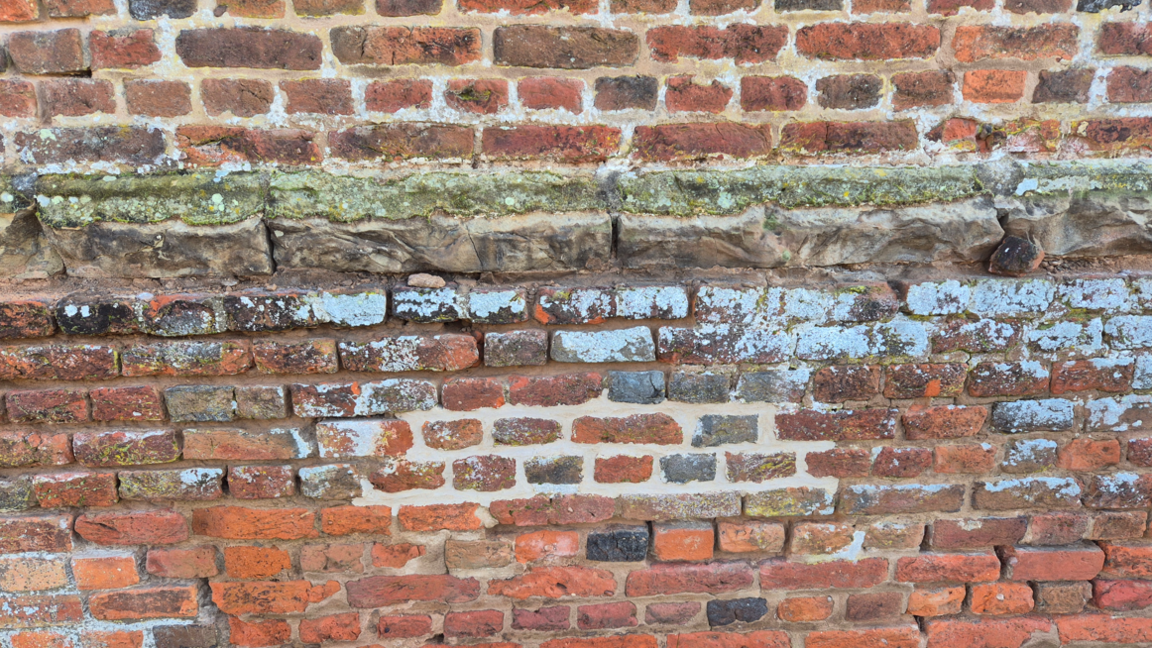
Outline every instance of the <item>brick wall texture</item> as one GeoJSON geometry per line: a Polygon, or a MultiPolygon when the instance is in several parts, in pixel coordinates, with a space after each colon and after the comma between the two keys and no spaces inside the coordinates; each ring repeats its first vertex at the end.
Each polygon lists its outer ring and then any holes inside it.
{"type": "Polygon", "coordinates": [[[1146,539],[1152,487],[1152,279],[1128,278],[955,280],[782,287],[727,281],[420,288],[383,284],[312,292],[286,289],[170,294],[88,293],[7,299],[0,304],[0,379],[5,384],[0,432],[0,641],[6,647],[396,646],[434,644],[571,647],[932,648],[1145,644],[1152,635],[1152,547],[1146,539]]]}
{"type": "Polygon", "coordinates": [[[694,161],[705,157],[798,159],[867,154],[907,160],[998,151],[1071,158],[1143,154],[1152,140],[1152,121],[1144,107],[1152,100],[1152,74],[1146,69],[1152,33],[1139,0],[565,0],[218,0],[2,0],[0,16],[4,55],[0,61],[0,111],[6,161],[52,164],[91,162],[212,167],[241,164],[389,164],[412,158],[446,162],[548,160],[570,163],[694,161]],[[127,127],[115,132],[90,130],[95,124],[127,127]]]}
{"type": "Polygon", "coordinates": [[[1091,648],[1152,645],[1152,81],[1150,8],[1140,0],[0,0],[0,648],[1091,648]]]}

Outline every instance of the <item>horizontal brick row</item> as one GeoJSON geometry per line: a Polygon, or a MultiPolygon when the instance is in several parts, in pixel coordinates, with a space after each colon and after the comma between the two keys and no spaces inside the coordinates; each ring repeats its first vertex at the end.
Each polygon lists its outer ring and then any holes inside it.
{"type": "MultiPolygon", "coordinates": [[[[329,325],[336,327],[370,327],[392,321],[422,323],[516,324],[531,320],[546,325],[598,325],[610,320],[677,320],[692,317],[697,324],[754,325],[788,330],[798,325],[855,324],[890,320],[897,315],[963,317],[974,321],[944,322],[953,336],[970,336],[988,319],[1004,320],[997,327],[1012,326],[1069,308],[1113,317],[1107,329],[1088,331],[1133,341],[1118,348],[1131,349],[1143,339],[1147,319],[1138,316],[1152,307],[1152,280],[1111,278],[1056,281],[1046,279],[949,281],[913,283],[893,282],[899,292],[884,283],[839,286],[825,289],[750,286],[709,282],[702,285],[528,286],[465,288],[452,284],[437,288],[382,286],[366,290],[256,291],[222,294],[173,294],[137,297],[91,295],[0,300],[0,339],[36,338],[61,333],[72,335],[145,334],[166,337],[219,334],[273,332],[329,325]]],[[[986,331],[1004,339],[997,351],[1017,342],[1018,328],[986,331]]],[[[1058,349],[1036,331],[1030,341],[1038,352],[1058,349]]],[[[936,345],[936,353],[962,348],[936,345]]]]}

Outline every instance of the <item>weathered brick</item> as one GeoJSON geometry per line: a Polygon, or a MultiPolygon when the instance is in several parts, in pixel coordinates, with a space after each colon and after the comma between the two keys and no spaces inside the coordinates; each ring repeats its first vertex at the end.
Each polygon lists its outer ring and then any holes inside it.
{"type": "Polygon", "coordinates": [[[234,506],[216,506],[208,508],[200,508],[193,511],[192,522],[193,531],[198,535],[231,539],[268,539],[291,540],[318,536],[315,530],[315,513],[299,508],[277,509],[257,509],[234,506]]]}
{"type": "Polygon", "coordinates": [[[635,570],[629,573],[626,580],[626,595],[630,597],[674,594],[683,593],[710,593],[715,594],[745,589],[753,583],[754,573],[748,564],[740,562],[714,562],[709,564],[679,563],[659,563],[645,569],[635,570]]]}
{"type": "Polygon", "coordinates": [[[81,32],[76,28],[52,31],[32,32],[28,31],[11,33],[8,38],[7,54],[18,72],[34,75],[79,73],[86,69],[81,32]]]}
{"type": "Polygon", "coordinates": [[[189,67],[248,68],[302,70],[315,70],[320,68],[322,44],[318,36],[287,31],[252,27],[183,30],[176,36],[175,49],[184,64],[189,67]]]}
{"type": "Polygon", "coordinates": [[[437,64],[455,66],[479,60],[481,39],[479,29],[436,27],[393,27],[373,26],[365,27],[349,26],[333,28],[330,32],[333,53],[341,63],[376,65],[437,64]]]}
{"type": "Polygon", "coordinates": [[[493,56],[495,64],[522,67],[545,68],[582,69],[604,66],[626,66],[635,62],[639,49],[639,40],[635,34],[617,30],[588,27],[552,27],[539,25],[498,26],[493,35],[493,56]]]}
{"type": "Polygon", "coordinates": [[[116,477],[115,473],[66,472],[33,476],[33,488],[41,507],[46,508],[81,507],[104,507],[114,505],[118,500],[116,488],[116,477]]]}
{"type": "Polygon", "coordinates": [[[160,509],[118,512],[86,513],[77,518],[75,524],[75,532],[88,541],[103,545],[172,544],[186,540],[189,535],[188,523],[184,516],[176,511],[160,509]]]}
{"type": "Polygon", "coordinates": [[[997,580],[1000,575],[1000,561],[994,553],[983,553],[961,554],[926,553],[913,557],[905,557],[897,559],[896,578],[897,582],[984,582],[997,580]]]}
{"type": "Polygon", "coordinates": [[[200,86],[200,96],[207,114],[214,116],[230,112],[233,116],[245,118],[268,113],[275,95],[271,82],[259,79],[203,79],[200,86]]]}
{"type": "Polygon", "coordinates": [[[791,440],[860,440],[893,438],[895,434],[895,417],[898,411],[878,408],[851,411],[821,412],[813,410],[804,410],[792,413],[780,413],[776,415],[777,434],[780,439],[791,440]]]}
{"type": "Polygon", "coordinates": [[[373,608],[410,601],[441,601],[447,603],[457,603],[475,600],[480,594],[480,583],[474,579],[461,579],[446,575],[413,575],[409,576],[374,576],[354,581],[350,581],[346,584],[349,605],[354,608],[373,608]]]}

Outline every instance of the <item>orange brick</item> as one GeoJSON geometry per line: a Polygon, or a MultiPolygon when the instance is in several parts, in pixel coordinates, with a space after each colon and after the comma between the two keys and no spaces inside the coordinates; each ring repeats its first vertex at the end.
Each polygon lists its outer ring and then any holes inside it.
{"type": "Polygon", "coordinates": [[[226,574],[232,578],[249,579],[262,579],[272,577],[287,569],[291,569],[291,560],[289,554],[284,549],[247,546],[234,546],[223,549],[226,574]]]}
{"type": "Polygon", "coordinates": [[[132,555],[117,555],[117,556],[82,558],[74,558],[72,562],[73,574],[76,580],[77,588],[81,590],[97,590],[118,589],[130,586],[140,582],[135,559],[132,555]]]}
{"type": "Polygon", "coordinates": [[[515,554],[518,562],[527,563],[555,557],[566,557],[578,555],[580,545],[579,534],[573,531],[566,532],[545,530],[522,534],[515,539],[515,554]]]}
{"type": "Polygon", "coordinates": [[[712,559],[715,540],[715,535],[712,525],[704,522],[675,522],[656,524],[654,530],[653,554],[661,561],[698,561],[712,559]]]}
{"type": "Polygon", "coordinates": [[[971,586],[971,609],[974,614],[995,616],[1023,614],[1033,610],[1034,604],[1032,588],[1025,583],[1009,582],[996,582],[998,583],[976,584],[971,586]]]}
{"type": "Polygon", "coordinates": [[[829,618],[833,612],[834,602],[830,596],[818,596],[816,597],[798,597],[784,599],[778,606],[777,614],[781,620],[792,622],[804,622],[819,621],[829,618]]]}

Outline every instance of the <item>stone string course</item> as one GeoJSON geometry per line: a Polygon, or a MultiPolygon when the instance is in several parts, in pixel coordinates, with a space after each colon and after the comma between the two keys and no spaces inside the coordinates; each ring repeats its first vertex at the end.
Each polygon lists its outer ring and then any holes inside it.
{"type": "Polygon", "coordinates": [[[1152,546],[1147,539],[1152,494],[1152,278],[978,279],[791,287],[722,282],[414,287],[382,284],[326,291],[276,290],[160,295],[109,291],[0,300],[0,644],[7,648],[476,645],[557,648],[895,648],[1146,644],[1152,637],[1152,546]]]}

